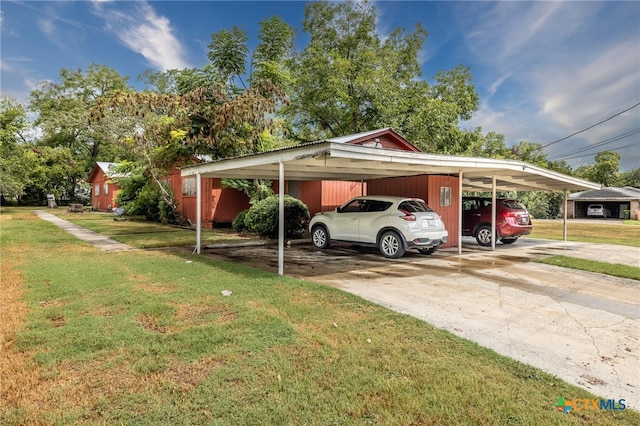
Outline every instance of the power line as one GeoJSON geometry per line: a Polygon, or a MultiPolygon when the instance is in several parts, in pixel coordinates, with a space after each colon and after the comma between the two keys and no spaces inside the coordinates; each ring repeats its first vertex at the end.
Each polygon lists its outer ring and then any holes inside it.
{"type": "Polygon", "coordinates": [[[640,128],[639,128],[601,141],[587,147],[583,147],[575,149],[571,151],[559,154],[553,154],[549,157],[559,160],[566,156],[588,151],[611,143],[616,142],[627,137],[635,134],[640,133],[640,128]]]}
{"type": "Polygon", "coordinates": [[[592,125],[584,129],[574,133],[562,138],[549,143],[536,149],[543,149],[549,146],[565,140],[591,129],[612,119],[630,110],[640,106],[640,102],[606,119],[592,125]]]}
{"type": "MultiPolygon", "coordinates": [[[[592,154],[587,154],[571,157],[565,158],[561,160],[568,160],[585,157],[590,156],[594,156],[598,154],[599,153],[590,153],[592,154]]],[[[634,147],[637,145],[635,144],[631,144],[620,147],[614,149],[619,151],[630,147],[634,147]]],[[[559,160],[552,160],[555,161],[561,161],[559,160]]]]}

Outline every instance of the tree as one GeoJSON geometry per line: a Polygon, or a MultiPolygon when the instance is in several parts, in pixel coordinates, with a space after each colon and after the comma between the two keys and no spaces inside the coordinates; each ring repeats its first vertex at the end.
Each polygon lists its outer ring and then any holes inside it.
{"type": "Polygon", "coordinates": [[[601,184],[608,187],[616,184],[619,179],[619,170],[620,154],[614,151],[605,151],[595,154],[595,164],[580,167],[575,171],[578,175],[584,178],[601,184]]]}
{"type": "Polygon", "coordinates": [[[283,87],[287,76],[279,69],[279,62],[291,44],[292,30],[277,17],[263,21],[260,35],[262,42],[249,59],[246,34],[237,28],[212,34],[209,56],[211,63],[201,70],[193,69],[163,73],[146,72],[142,77],[148,83],[157,85],[155,90],[138,93],[122,91],[100,99],[92,111],[91,121],[103,122],[113,116],[120,117],[121,121],[129,120],[129,127],[121,141],[136,155],[136,163],[154,183],[155,190],[159,191],[163,202],[170,207],[180,224],[183,218],[170,191],[161,183],[168,170],[177,164],[192,162],[197,155],[206,155],[212,158],[221,158],[256,152],[272,141],[268,133],[273,127],[273,117],[278,106],[286,100],[283,87]],[[246,61],[250,60],[254,71],[249,77],[247,87],[242,78],[246,61]],[[240,80],[242,87],[235,85],[240,80]]]}
{"type": "Polygon", "coordinates": [[[83,165],[82,177],[86,176],[97,160],[113,161],[118,158],[127,158],[127,152],[116,143],[119,132],[117,120],[104,120],[100,122],[91,122],[89,115],[91,109],[98,100],[117,91],[128,91],[127,77],[122,77],[113,69],[93,63],[86,71],[62,69],[57,82],[42,81],[30,94],[30,109],[38,114],[34,124],[43,132],[39,144],[54,147],[69,148],[75,161],[83,165]]]}
{"type": "Polygon", "coordinates": [[[458,129],[459,120],[469,118],[478,105],[478,100],[468,68],[460,66],[450,71],[442,71],[437,74],[433,86],[420,79],[421,73],[419,57],[427,33],[419,24],[409,33],[397,28],[383,42],[376,32],[377,12],[368,1],[334,3],[322,2],[310,4],[306,9],[303,28],[310,36],[309,44],[289,63],[292,77],[290,106],[284,110],[290,122],[290,132],[299,142],[354,133],[390,126],[394,128],[425,151],[458,153],[464,151],[465,134],[458,129]]]}
{"type": "Polygon", "coordinates": [[[619,185],[622,186],[627,186],[634,187],[640,189],[640,166],[635,168],[627,171],[620,174],[619,185]]]}
{"type": "Polygon", "coordinates": [[[38,146],[33,145],[25,150],[25,155],[31,166],[29,170],[29,184],[25,189],[25,197],[29,203],[43,204],[46,200],[46,194],[53,194],[57,199],[76,200],[76,186],[79,182],[78,177],[83,175],[83,165],[79,163],[73,158],[73,154],[69,148],[38,146]]]}
{"type": "Polygon", "coordinates": [[[27,141],[26,133],[28,126],[24,107],[11,98],[1,97],[0,102],[0,196],[4,199],[13,199],[24,194],[26,188],[30,182],[29,174],[32,164],[29,157],[25,156],[25,145],[27,141]]]}

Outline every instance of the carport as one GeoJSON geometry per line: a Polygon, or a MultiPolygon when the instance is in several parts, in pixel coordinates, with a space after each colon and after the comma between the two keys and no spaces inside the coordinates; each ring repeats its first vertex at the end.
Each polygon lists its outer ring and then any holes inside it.
{"type": "MultiPolygon", "coordinates": [[[[279,275],[284,274],[284,197],[285,179],[302,181],[337,180],[362,182],[376,179],[425,175],[448,175],[458,177],[461,207],[462,192],[491,191],[493,200],[492,223],[492,233],[495,233],[495,201],[497,191],[564,191],[564,237],[566,241],[566,209],[568,190],[600,189],[600,185],[519,161],[431,154],[378,148],[374,146],[353,145],[340,142],[338,138],[282,148],[261,153],[219,160],[185,167],[181,169],[181,176],[196,176],[197,213],[196,252],[201,253],[202,201],[201,178],[229,178],[278,180],[280,200],[279,243],[279,275]]],[[[458,252],[462,253],[461,237],[462,227],[462,213],[458,211],[458,252]]],[[[491,249],[496,249],[494,240],[491,249]]]]}

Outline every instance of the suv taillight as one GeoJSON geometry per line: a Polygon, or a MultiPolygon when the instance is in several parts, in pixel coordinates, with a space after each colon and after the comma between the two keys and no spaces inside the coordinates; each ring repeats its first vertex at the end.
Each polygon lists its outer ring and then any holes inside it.
{"type": "Polygon", "coordinates": [[[412,213],[405,210],[399,209],[400,212],[404,213],[404,216],[400,216],[403,220],[408,221],[416,221],[416,217],[412,213]]]}

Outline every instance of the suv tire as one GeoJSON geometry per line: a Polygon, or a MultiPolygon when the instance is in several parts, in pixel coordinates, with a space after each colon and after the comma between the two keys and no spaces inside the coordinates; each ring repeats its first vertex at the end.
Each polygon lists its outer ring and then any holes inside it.
{"type": "Polygon", "coordinates": [[[391,258],[399,258],[403,256],[405,252],[404,244],[402,238],[396,232],[392,231],[386,231],[381,237],[379,241],[379,249],[381,253],[384,257],[391,258]]]}
{"type": "Polygon", "coordinates": [[[492,241],[491,234],[491,226],[487,225],[482,225],[477,229],[475,237],[479,245],[484,246],[491,246],[492,241]]]}
{"type": "Polygon", "coordinates": [[[330,247],[331,242],[329,234],[326,228],[322,225],[318,225],[313,228],[311,233],[312,235],[312,242],[314,246],[318,249],[325,249],[330,247]]]}

